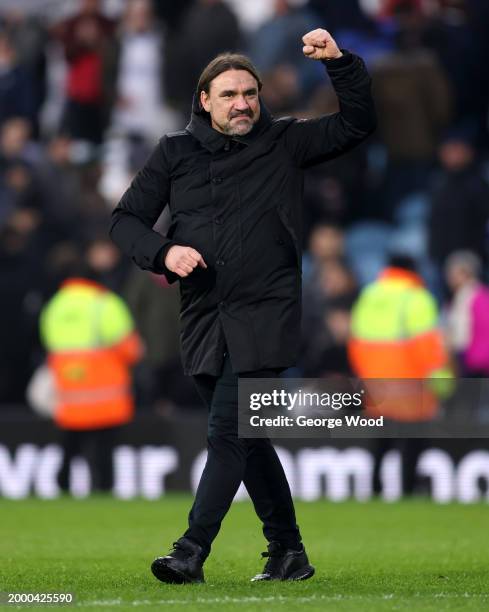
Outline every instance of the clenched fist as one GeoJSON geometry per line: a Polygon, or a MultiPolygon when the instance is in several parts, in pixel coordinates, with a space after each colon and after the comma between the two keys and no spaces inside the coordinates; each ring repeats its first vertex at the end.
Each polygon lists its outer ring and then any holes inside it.
{"type": "Polygon", "coordinates": [[[168,251],[165,258],[165,264],[168,269],[181,277],[186,277],[193,271],[195,267],[200,266],[203,268],[208,268],[201,254],[194,248],[185,246],[173,245],[168,251]]]}
{"type": "Polygon", "coordinates": [[[304,35],[302,39],[304,44],[303,51],[305,56],[312,59],[321,60],[335,59],[340,57],[343,55],[330,33],[323,29],[316,29],[304,35]]]}

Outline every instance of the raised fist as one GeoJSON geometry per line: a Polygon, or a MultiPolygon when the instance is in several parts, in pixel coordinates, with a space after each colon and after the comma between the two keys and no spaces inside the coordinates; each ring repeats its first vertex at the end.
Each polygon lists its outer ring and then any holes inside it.
{"type": "Polygon", "coordinates": [[[303,51],[305,56],[312,59],[321,60],[335,59],[340,57],[343,55],[330,33],[323,29],[316,29],[304,35],[302,39],[304,44],[303,51]]]}

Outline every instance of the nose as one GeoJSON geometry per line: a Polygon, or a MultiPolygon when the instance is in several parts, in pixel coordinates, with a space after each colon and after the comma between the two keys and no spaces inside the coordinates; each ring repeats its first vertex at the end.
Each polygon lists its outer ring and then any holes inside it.
{"type": "Polygon", "coordinates": [[[235,101],[235,109],[238,110],[246,110],[250,108],[245,96],[241,95],[242,96],[237,97],[235,101]]]}

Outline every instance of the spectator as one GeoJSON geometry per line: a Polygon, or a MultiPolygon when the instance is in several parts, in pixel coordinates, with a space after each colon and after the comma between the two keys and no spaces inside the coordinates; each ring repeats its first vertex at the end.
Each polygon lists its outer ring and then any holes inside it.
{"type": "Polygon", "coordinates": [[[194,92],[195,85],[204,66],[214,57],[222,52],[232,52],[240,49],[242,36],[236,16],[228,6],[221,0],[197,0],[182,19],[180,30],[176,31],[169,42],[167,61],[167,87],[169,100],[186,116],[190,110],[190,101],[194,92]]]}
{"type": "Polygon", "coordinates": [[[14,117],[22,117],[32,122],[35,116],[35,110],[33,102],[33,96],[34,94],[31,81],[28,73],[18,61],[16,50],[10,38],[5,31],[0,31],[0,128],[5,121],[14,117]]]}
{"type": "Polygon", "coordinates": [[[306,174],[304,194],[305,203],[304,210],[304,231],[306,238],[316,225],[327,223],[342,225],[348,224],[357,218],[369,218],[372,198],[372,191],[367,181],[367,163],[366,156],[368,149],[367,145],[362,145],[350,153],[348,161],[336,159],[312,169],[306,174]]]}
{"type": "Polygon", "coordinates": [[[451,84],[451,88],[454,97],[453,120],[458,121],[467,116],[474,118],[480,112],[487,100],[487,90],[488,78],[480,68],[480,62],[483,57],[487,58],[487,47],[483,38],[478,33],[481,29],[477,19],[486,19],[485,24],[487,29],[488,18],[487,9],[485,15],[475,7],[473,0],[438,0],[436,9],[432,13],[423,28],[423,41],[437,56],[451,84]],[[463,56],[463,63],[459,60],[463,56]]]}
{"type": "Polygon", "coordinates": [[[341,257],[344,253],[344,234],[339,226],[325,222],[316,224],[311,234],[309,241],[309,252],[315,265],[318,266],[341,257]]]}
{"type": "Polygon", "coordinates": [[[39,149],[30,139],[31,125],[27,119],[19,117],[15,117],[6,121],[0,127],[0,224],[6,220],[10,214],[21,208],[41,209],[42,200],[34,171],[33,164],[39,156],[39,149]]]}
{"type": "Polygon", "coordinates": [[[110,209],[107,204],[107,202],[99,191],[99,184],[102,171],[102,167],[96,158],[89,163],[78,166],[80,171],[81,183],[80,196],[81,194],[81,209],[82,221],[79,230],[79,234],[80,238],[84,243],[89,242],[95,237],[102,236],[106,237],[106,231],[110,209]]]}
{"type": "Polygon", "coordinates": [[[8,218],[10,214],[23,209],[31,209],[39,213],[41,206],[41,200],[38,187],[35,180],[31,167],[26,163],[21,160],[15,160],[10,162],[4,167],[0,181],[0,185],[3,191],[2,205],[0,209],[0,222],[8,218]]]}
{"type": "Polygon", "coordinates": [[[373,72],[374,93],[378,110],[379,133],[387,154],[387,164],[385,176],[383,216],[389,220],[392,216],[392,211],[408,193],[427,190],[430,170],[435,159],[436,148],[441,132],[447,126],[451,116],[452,96],[448,82],[434,54],[421,46],[419,39],[419,25],[414,16],[410,15],[399,21],[396,50],[387,54],[379,60],[373,72]]]}
{"type": "Polygon", "coordinates": [[[320,377],[333,374],[351,374],[348,362],[346,346],[349,334],[350,318],[350,311],[357,294],[356,282],[350,270],[340,256],[343,249],[343,235],[339,229],[332,226],[322,225],[311,234],[310,251],[313,256],[313,267],[308,282],[304,284],[303,298],[301,359],[299,365],[305,377],[320,377]]]}
{"type": "Polygon", "coordinates": [[[101,143],[104,130],[107,124],[113,93],[112,89],[114,78],[115,60],[113,43],[115,24],[101,13],[99,7],[99,0],[82,0],[80,12],[54,28],[54,36],[59,39],[64,48],[67,63],[66,104],[63,122],[65,130],[75,139],[86,140],[96,144],[101,143]]]}
{"type": "Polygon", "coordinates": [[[107,288],[120,294],[126,282],[128,265],[126,261],[122,259],[120,251],[115,246],[109,239],[107,235],[103,234],[97,237],[92,237],[88,242],[86,249],[86,261],[87,271],[90,275],[90,278],[107,288]]]}
{"type": "Polygon", "coordinates": [[[457,359],[461,376],[487,378],[489,374],[489,289],[479,281],[482,269],[481,260],[473,253],[469,251],[456,251],[449,256],[446,262],[445,269],[447,283],[453,293],[453,297],[447,312],[447,332],[448,342],[457,359]]]}
{"type": "Polygon", "coordinates": [[[82,211],[81,174],[80,169],[72,162],[72,141],[66,134],[53,137],[47,144],[44,155],[35,170],[41,196],[43,209],[46,221],[59,240],[65,240],[70,237],[75,240],[80,238],[80,230],[83,218],[82,211]]]}
{"type": "Polygon", "coordinates": [[[301,106],[316,87],[324,83],[324,73],[322,67],[308,61],[302,53],[297,53],[298,43],[305,32],[315,29],[317,25],[317,18],[305,7],[293,7],[289,0],[275,0],[275,10],[273,16],[258,29],[251,39],[249,52],[250,56],[264,76],[264,83],[263,96],[273,112],[281,112],[294,109],[301,106]]]}
{"type": "Polygon", "coordinates": [[[11,161],[18,160],[29,162],[36,161],[39,156],[37,147],[30,142],[31,127],[29,121],[24,118],[16,116],[4,122],[0,127],[0,164],[11,161]]]}
{"type": "Polygon", "coordinates": [[[439,148],[440,172],[433,184],[431,195],[431,210],[428,224],[429,230],[429,253],[441,272],[447,257],[454,251],[470,249],[486,264],[488,260],[487,243],[489,215],[489,187],[482,173],[473,143],[474,135],[470,125],[456,128],[451,131],[439,148]]]}
{"type": "MultiPolygon", "coordinates": [[[[304,286],[302,326],[302,345],[300,366],[305,377],[321,377],[333,374],[351,374],[347,356],[347,341],[349,336],[350,312],[357,294],[356,282],[351,272],[343,260],[337,257],[329,258],[327,250],[322,249],[322,259],[317,262],[316,272],[304,286]]],[[[319,233],[314,233],[311,240],[313,248],[317,248],[319,233]]]]}
{"type": "Polygon", "coordinates": [[[4,13],[4,27],[10,38],[15,49],[18,63],[27,76],[32,97],[29,101],[32,112],[31,116],[33,135],[39,139],[39,128],[38,124],[39,114],[46,95],[46,83],[47,71],[46,50],[48,37],[46,27],[39,18],[27,14],[23,8],[12,8],[4,13]]]}
{"type": "Polygon", "coordinates": [[[120,46],[116,86],[116,102],[113,114],[113,127],[118,131],[144,138],[152,145],[162,133],[176,129],[178,125],[176,114],[166,105],[162,83],[164,50],[163,48],[164,40],[162,32],[155,21],[150,0],[131,0],[127,4],[120,31],[119,42],[120,46]]]}

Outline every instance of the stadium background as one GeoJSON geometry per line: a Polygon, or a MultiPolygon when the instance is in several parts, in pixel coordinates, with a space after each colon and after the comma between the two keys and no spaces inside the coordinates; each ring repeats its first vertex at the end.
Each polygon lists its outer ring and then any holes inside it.
{"type": "MultiPolygon", "coordinates": [[[[347,156],[309,172],[305,188],[304,317],[301,359],[292,376],[350,376],[346,348],[350,311],[361,287],[375,278],[394,249],[414,257],[442,310],[449,300],[442,267],[449,253],[462,248],[476,252],[484,263],[484,279],[488,280],[489,165],[488,161],[489,59],[489,6],[485,0],[320,0],[300,1],[201,0],[173,2],[108,0],[99,4],[104,16],[93,39],[99,73],[89,75],[93,90],[83,90],[87,75],[69,75],[67,21],[97,1],[3,1],[0,13],[0,496],[16,499],[32,494],[47,498],[59,496],[55,478],[61,461],[57,428],[31,411],[24,396],[29,379],[45,357],[39,338],[39,312],[54,291],[67,263],[83,258],[99,281],[119,294],[128,302],[148,350],[144,361],[135,369],[136,421],[124,430],[115,453],[115,496],[156,499],[168,491],[194,490],[203,462],[205,415],[189,380],[182,376],[178,348],[178,289],[140,271],[118,253],[107,238],[109,213],[160,135],[186,126],[193,88],[200,70],[220,50],[243,50],[256,62],[265,80],[263,98],[273,113],[306,117],[335,111],[335,98],[320,65],[301,58],[301,35],[316,26],[329,28],[341,46],[358,52],[366,61],[373,77],[380,124],[376,136],[347,156]],[[450,183],[450,172],[440,158],[440,148],[447,142],[460,142],[474,157],[463,183],[450,183]],[[79,108],[91,97],[90,109],[79,108]]],[[[304,500],[370,498],[372,457],[368,443],[281,442],[281,454],[296,496],[304,500]]],[[[437,440],[427,447],[418,461],[419,490],[436,500],[471,502],[489,498],[489,444],[484,440],[437,440]]],[[[398,452],[393,451],[385,458],[384,497],[393,501],[401,496],[398,452]]],[[[72,493],[82,497],[91,490],[87,468],[81,459],[73,469],[72,493]]],[[[168,219],[163,215],[159,225],[163,232],[168,219]]]]}

